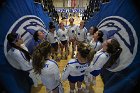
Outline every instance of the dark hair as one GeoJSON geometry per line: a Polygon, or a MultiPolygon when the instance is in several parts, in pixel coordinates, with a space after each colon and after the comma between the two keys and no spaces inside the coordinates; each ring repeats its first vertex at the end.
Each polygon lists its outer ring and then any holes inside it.
{"type": "Polygon", "coordinates": [[[93,26],[95,32],[98,31],[98,28],[95,26],[93,26]]]}
{"type": "Polygon", "coordinates": [[[32,61],[33,68],[35,72],[36,73],[41,74],[41,68],[42,70],[45,65],[45,61],[47,57],[48,57],[51,52],[51,46],[49,42],[45,41],[43,42],[41,42],[35,49],[32,56],[33,62],[32,61]]]}
{"type": "Polygon", "coordinates": [[[35,32],[33,35],[34,40],[37,42],[39,40],[38,36],[39,36],[38,32],[40,31],[41,32],[46,32],[41,28],[40,28],[36,31],[35,32]]]}
{"type": "Polygon", "coordinates": [[[30,61],[31,57],[31,56],[28,51],[27,51],[20,47],[15,45],[16,44],[12,42],[15,41],[18,35],[17,33],[11,33],[7,35],[7,39],[10,46],[14,48],[18,49],[18,50],[23,52],[27,60],[30,61]]]}
{"type": "Polygon", "coordinates": [[[122,47],[121,49],[119,42],[115,39],[111,39],[111,43],[107,44],[107,51],[110,55],[110,57],[106,64],[103,66],[106,68],[110,68],[115,62],[116,64],[116,62],[120,55],[122,51],[122,47]]]}
{"type": "Polygon", "coordinates": [[[90,62],[92,60],[95,53],[95,51],[90,47],[91,46],[85,43],[80,43],[78,46],[78,52],[80,53],[81,57],[86,58],[87,58],[88,62],[90,62]]]}
{"type": "Polygon", "coordinates": [[[54,22],[50,22],[49,25],[49,29],[55,28],[54,24],[52,23],[54,22]]]}
{"type": "Polygon", "coordinates": [[[38,32],[39,31],[36,31],[33,36],[34,40],[37,42],[39,40],[38,35],[39,37],[38,32]]]}
{"type": "Polygon", "coordinates": [[[99,40],[102,44],[103,40],[103,32],[99,30],[98,31],[98,37],[99,35],[98,42],[99,40]]]}
{"type": "Polygon", "coordinates": [[[93,27],[93,31],[92,34],[93,36],[95,32],[96,33],[98,30],[98,28],[94,26],[92,26],[89,28],[93,27]]]}

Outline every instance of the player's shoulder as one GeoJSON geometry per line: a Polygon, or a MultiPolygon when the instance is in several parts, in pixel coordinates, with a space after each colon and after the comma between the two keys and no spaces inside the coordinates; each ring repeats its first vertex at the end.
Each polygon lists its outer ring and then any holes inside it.
{"type": "Polygon", "coordinates": [[[70,61],[69,59],[68,65],[73,65],[78,63],[76,59],[71,59],[70,61]]]}
{"type": "Polygon", "coordinates": [[[57,62],[55,60],[51,59],[50,59],[46,61],[48,62],[48,63],[53,65],[57,65],[58,66],[57,62]]]}

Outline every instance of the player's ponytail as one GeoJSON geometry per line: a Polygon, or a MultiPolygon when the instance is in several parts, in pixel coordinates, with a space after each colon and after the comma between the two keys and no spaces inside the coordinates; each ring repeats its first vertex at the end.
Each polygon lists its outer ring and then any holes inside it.
{"type": "Polygon", "coordinates": [[[99,40],[102,44],[103,40],[103,32],[99,30],[98,33],[98,37],[99,35],[98,42],[99,40]]]}
{"type": "Polygon", "coordinates": [[[49,55],[51,52],[51,46],[49,42],[45,41],[43,42],[38,45],[33,53],[32,57],[33,63],[32,61],[33,68],[35,72],[35,73],[40,74],[41,74],[41,70],[43,69],[45,65],[45,61],[49,56],[49,55]]]}
{"type": "Polygon", "coordinates": [[[110,57],[106,64],[104,66],[105,68],[109,68],[114,64],[115,64],[121,53],[122,52],[122,48],[121,48],[119,43],[116,39],[112,39],[110,44],[107,45],[108,49],[107,47],[107,51],[110,55],[110,57]]]}

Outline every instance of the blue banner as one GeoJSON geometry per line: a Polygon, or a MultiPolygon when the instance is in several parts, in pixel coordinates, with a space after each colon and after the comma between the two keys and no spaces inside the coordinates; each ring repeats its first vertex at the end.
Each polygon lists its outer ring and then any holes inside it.
{"type": "Polygon", "coordinates": [[[140,32],[139,34],[140,25],[139,27],[140,21],[140,16],[138,10],[135,5],[134,2],[134,0],[110,0],[110,2],[109,3],[105,3],[100,5],[100,11],[95,14],[91,19],[90,18],[86,24],[87,29],[88,28],[93,25],[94,26],[98,26],[99,29],[103,31],[105,35],[104,36],[105,39],[112,37],[115,37],[119,42],[120,43],[123,50],[116,64],[112,67],[108,69],[102,69],[102,73],[101,74],[104,84],[104,93],[140,93],[140,90],[137,88],[140,87],[140,43],[139,44],[140,38],[140,32]]]}
{"type": "Polygon", "coordinates": [[[22,71],[14,69],[8,62],[5,55],[6,55],[9,49],[8,48],[6,37],[7,34],[11,32],[15,32],[20,34],[25,42],[26,43],[32,39],[32,35],[27,31],[31,30],[35,30],[35,31],[40,28],[44,29],[44,30],[48,28],[48,25],[50,21],[50,19],[48,16],[47,12],[44,12],[41,4],[37,3],[33,3],[35,2],[32,0],[4,0],[4,2],[0,7],[0,46],[0,80],[1,84],[0,85],[4,87],[7,91],[7,93],[30,93],[31,86],[32,82],[28,76],[28,74],[22,71]]]}

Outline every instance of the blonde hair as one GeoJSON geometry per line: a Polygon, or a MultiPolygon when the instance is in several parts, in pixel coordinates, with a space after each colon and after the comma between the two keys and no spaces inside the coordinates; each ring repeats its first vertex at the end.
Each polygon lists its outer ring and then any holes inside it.
{"type": "Polygon", "coordinates": [[[89,44],[85,43],[79,43],[78,46],[78,52],[80,53],[81,57],[85,58],[85,60],[86,58],[88,62],[91,62],[94,56],[95,52],[93,48],[91,48],[91,46],[89,44]]]}

